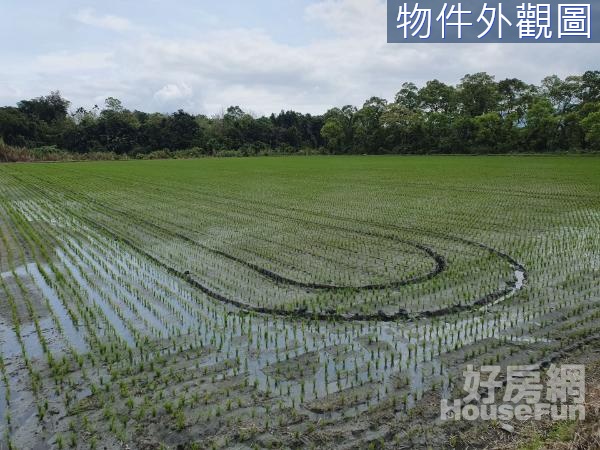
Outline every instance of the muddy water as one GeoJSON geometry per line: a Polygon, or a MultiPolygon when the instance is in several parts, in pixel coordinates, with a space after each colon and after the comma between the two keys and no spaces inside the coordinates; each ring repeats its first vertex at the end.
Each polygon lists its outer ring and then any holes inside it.
{"type": "Polygon", "coordinates": [[[79,267],[75,266],[66,256],[62,251],[58,250],[57,253],[61,259],[61,263],[65,265],[70,271],[76,281],[88,295],[88,299],[99,307],[119,337],[125,340],[126,343],[131,346],[135,346],[135,340],[134,338],[121,318],[116,313],[113,307],[101,296],[97,290],[93,288],[83,277],[79,267]]]}
{"type": "MultiPolygon", "coordinates": [[[[526,272],[522,268],[516,267],[518,268],[514,268],[514,284],[511,289],[510,292],[491,303],[492,306],[505,301],[512,297],[520,291],[524,286],[526,282],[526,272]]],[[[489,305],[485,306],[480,309],[485,310],[489,305]]]]}
{"type": "Polygon", "coordinates": [[[84,339],[84,335],[81,329],[77,329],[74,325],[69,313],[60,300],[56,292],[45,280],[36,264],[29,264],[29,271],[38,288],[41,290],[44,296],[48,301],[54,313],[59,321],[66,338],[76,351],[83,353],[87,352],[89,349],[84,339]]]}
{"type": "MultiPolygon", "coordinates": [[[[447,389],[446,370],[439,356],[454,349],[458,345],[465,346],[483,339],[495,337],[508,326],[520,323],[521,318],[517,313],[505,315],[499,320],[475,314],[450,323],[435,323],[424,319],[418,323],[400,322],[379,323],[375,321],[346,324],[338,322],[314,321],[310,322],[266,315],[247,315],[191,289],[182,282],[131,249],[78,224],[77,231],[62,226],[70,221],[57,216],[46,223],[52,226],[61,223],[60,233],[77,234],[78,240],[63,238],[64,249],[55,249],[60,262],[67,268],[89,301],[100,309],[117,334],[131,347],[139,345],[138,336],[145,334],[144,323],[162,335],[175,336],[182,331],[193,331],[202,342],[209,343],[218,350],[201,361],[200,367],[211,367],[228,360],[239,359],[239,366],[221,371],[216,380],[231,376],[238,370],[244,371],[253,385],[263,392],[272,392],[280,395],[284,406],[295,406],[312,417],[338,418],[342,415],[356,414],[379,402],[396,390],[394,386],[398,379],[407,380],[400,392],[408,393],[408,408],[435,383],[441,381],[442,389],[447,389]],[[369,397],[342,411],[316,413],[303,406],[310,402],[325,400],[338,393],[342,395],[360,386],[376,386],[369,397]],[[275,365],[300,358],[311,352],[315,353],[315,369],[296,379],[276,379],[271,369],[275,365]],[[344,357],[332,358],[327,348],[349,346],[350,350],[344,357]],[[150,294],[153,308],[146,307],[137,297],[139,293],[150,294]],[[95,279],[84,275],[89,272],[98,278],[98,287],[89,280],[95,279]],[[163,322],[179,322],[177,327],[166,327],[163,322]],[[377,336],[375,344],[369,344],[365,338],[377,336]],[[182,319],[173,317],[174,310],[182,319]]],[[[43,279],[39,271],[32,270],[32,276],[50,303],[71,342],[85,345],[85,340],[71,322],[68,314],[57,295],[43,279]]],[[[497,301],[504,301],[524,286],[525,272],[514,269],[515,281],[510,293],[497,301]]]]}

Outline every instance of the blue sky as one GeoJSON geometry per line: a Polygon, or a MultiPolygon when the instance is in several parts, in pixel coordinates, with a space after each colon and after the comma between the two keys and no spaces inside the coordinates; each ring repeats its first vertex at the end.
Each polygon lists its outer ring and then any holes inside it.
{"type": "Polygon", "coordinates": [[[488,71],[499,78],[516,76],[530,82],[539,82],[543,76],[555,73],[561,76],[596,68],[598,45],[420,44],[385,44],[385,0],[265,0],[220,2],[199,0],[115,0],[82,2],[69,0],[40,1],[4,0],[0,3],[0,35],[2,63],[0,67],[0,104],[11,104],[58,89],[76,106],[100,104],[108,96],[119,97],[128,108],[168,112],[181,108],[197,113],[215,114],[233,104],[257,114],[266,114],[285,108],[320,114],[333,105],[359,104],[373,95],[391,98],[405,80],[421,83],[434,78],[455,84],[465,73],[488,71]]]}

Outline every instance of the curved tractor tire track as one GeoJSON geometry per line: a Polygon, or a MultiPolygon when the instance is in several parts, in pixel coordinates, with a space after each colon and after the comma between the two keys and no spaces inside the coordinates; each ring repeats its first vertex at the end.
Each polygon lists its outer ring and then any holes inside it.
{"type": "MultiPolygon", "coordinates": [[[[312,290],[331,291],[368,291],[398,288],[412,284],[417,284],[431,279],[445,271],[447,265],[444,257],[425,245],[408,240],[372,233],[361,232],[341,226],[328,225],[329,228],[336,229],[341,231],[387,239],[393,242],[409,245],[421,251],[435,262],[434,267],[427,273],[409,278],[380,284],[370,284],[354,286],[304,282],[287,277],[223,251],[208,246],[186,235],[164,227],[137,215],[114,208],[84,194],[78,193],[84,200],[97,206],[96,211],[103,213],[107,211],[118,214],[135,223],[140,223],[157,231],[162,234],[174,237],[214,254],[247,267],[273,282],[280,284],[312,290]]],[[[71,190],[70,199],[79,203],[82,198],[77,198],[71,190]]],[[[35,177],[39,182],[44,180],[35,177]]],[[[176,227],[177,224],[170,223],[176,227]]]]}
{"type": "MultiPolygon", "coordinates": [[[[423,282],[431,279],[440,274],[446,269],[447,265],[444,257],[425,245],[402,239],[387,237],[391,241],[411,246],[423,252],[435,262],[434,268],[426,274],[387,283],[359,285],[358,286],[303,282],[287,277],[223,251],[209,247],[195,240],[184,234],[168,229],[148,220],[130,213],[121,211],[101,203],[93,199],[88,198],[89,202],[94,202],[99,208],[112,211],[137,222],[142,223],[164,234],[176,237],[184,241],[214,254],[243,265],[275,283],[303,288],[311,290],[337,291],[341,290],[352,291],[391,289],[423,282]]],[[[338,227],[345,231],[355,231],[338,227]]],[[[383,237],[376,234],[372,236],[383,237]]]]}
{"type": "MultiPolygon", "coordinates": [[[[438,309],[410,313],[402,308],[392,315],[381,311],[370,314],[340,314],[332,310],[325,312],[312,312],[304,308],[289,310],[257,306],[226,297],[194,279],[190,273],[177,270],[141,248],[128,238],[89,218],[70,211],[72,215],[94,227],[99,228],[110,237],[126,245],[164,269],[170,274],[180,279],[209,297],[222,303],[227,304],[248,312],[303,319],[337,321],[371,321],[390,322],[400,320],[417,320],[422,318],[439,317],[480,308],[497,302],[521,289],[528,278],[528,274],[524,266],[507,254],[485,244],[443,233],[426,231],[433,235],[484,249],[509,263],[515,272],[521,272],[524,281],[519,285],[517,276],[506,288],[499,289],[469,303],[460,303],[438,309]]],[[[247,266],[273,281],[313,289],[375,290],[421,282],[433,278],[447,268],[445,258],[422,244],[410,242],[410,244],[423,251],[436,261],[436,267],[426,275],[382,285],[367,285],[359,287],[345,287],[312,283],[304,283],[287,278],[226,253],[205,246],[195,241],[188,236],[168,230],[143,218],[139,218],[103,204],[96,200],[80,194],[98,207],[120,214],[132,220],[144,223],[160,231],[174,236],[247,266]]],[[[364,232],[330,224],[332,228],[355,233],[386,238],[391,237],[372,232],[364,232]]],[[[31,187],[43,194],[48,194],[37,185],[31,187]]],[[[78,203],[81,199],[71,193],[70,198],[78,203]]],[[[356,221],[384,227],[367,221],[356,221]]],[[[399,242],[406,243],[404,240],[398,239],[399,242]]],[[[399,229],[403,227],[392,227],[399,229]]]]}

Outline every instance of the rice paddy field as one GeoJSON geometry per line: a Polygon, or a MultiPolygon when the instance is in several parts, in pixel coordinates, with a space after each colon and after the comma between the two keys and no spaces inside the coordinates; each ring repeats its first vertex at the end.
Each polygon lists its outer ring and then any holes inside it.
{"type": "Polygon", "coordinates": [[[590,157],[498,157],[304,157],[0,165],[0,431],[3,448],[29,449],[290,448],[441,448],[451,432],[437,422],[440,398],[456,389],[465,366],[534,364],[557,360],[582,345],[593,345],[600,334],[600,158],[590,157]]]}

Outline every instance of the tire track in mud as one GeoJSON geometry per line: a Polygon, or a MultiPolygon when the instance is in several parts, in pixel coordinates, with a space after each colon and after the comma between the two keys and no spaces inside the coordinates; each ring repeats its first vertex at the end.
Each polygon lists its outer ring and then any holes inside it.
{"type": "MultiPolygon", "coordinates": [[[[125,212],[105,204],[85,194],[77,193],[87,201],[97,206],[97,211],[104,214],[108,211],[121,215],[134,223],[141,223],[158,231],[162,234],[175,237],[204,250],[245,266],[276,283],[312,290],[333,291],[368,291],[398,288],[412,284],[417,284],[431,279],[445,271],[447,265],[444,257],[427,246],[407,240],[379,234],[353,230],[354,229],[332,225],[326,225],[325,227],[351,233],[386,239],[413,247],[424,253],[435,262],[435,267],[426,274],[387,283],[359,285],[360,286],[326,284],[320,283],[308,283],[289,278],[223,251],[212,248],[197,241],[184,234],[169,229],[129,212],[125,212]]],[[[81,198],[75,197],[72,190],[69,198],[81,204],[81,198]]],[[[277,216],[315,225],[313,222],[300,219],[288,218],[284,216],[277,216]]],[[[35,176],[40,181],[45,181],[35,176]]]]}
{"type": "MultiPolygon", "coordinates": [[[[123,243],[168,272],[209,297],[222,303],[233,306],[243,311],[277,316],[303,319],[333,321],[371,321],[390,322],[400,320],[416,320],[424,318],[439,317],[477,309],[495,303],[521,289],[529,277],[523,265],[507,254],[484,244],[459,237],[453,236],[438,232],[429,233],[447,239],[478,247],[486,250],[508,262],[515,271],[520,271],[523,275],[523,282],[519,287],[516,276],[514,282],[509,283],[509,287],[492,292],[470,303],[460,303],[438,309],[415,312],[411,313],[403,309],[399,309],[396,313],[390,314],[380,311],[370,314],[353,313],[341,314],[331,310],[324,312],[312,312],[304,308],[289,310],[265,307],[249,304],[230,298],[217,292],[193,278],[189,272],[182,272],[170,266],[153,255],[141,248],[127,237],[120,235],[104,225],[84,216],[79,215],[71,211],[70,214],[96,228],[100,228],[106,234],[114,239],[123,243]]],[[[331,225],[334,229],[339,229],[355,233],[387,238],[387,236],[372,232],[359,231],[339,226],[331,225]]],[[[368,221],[354,220],[358,223],[363,223],[382,228],[390,227],[384,225],[372,223],[368,221]]],[[[29,185],[30,188],[44,194],[41,187],[29,185]]],[[[101,207],[106,206],[94,199],[86,198],[101,207]]],[[[80,203],[80,199],[74,197],[71,190],[71,200],[80,203]]],[[[186,241],[196,244],[191,238],[181,235],[186,241]]],[[[352,220],[345,218],[338,218],[332,214],[333,218],[340,220],[352,220]]],[[[441,260],[446,268],[445,259],[440,255],[441,260]]],[[[160,229],[160,227],[149,222],[147,223],[160,229]]],[[[118,210],[113,210],[121,214],[128,215],[118,210]]],[[[347,290],[352,290],[357,288],[341,288],[347,290]]],[[[17,180],[25,181],[13,175],[17,180]]],[[[276,208],[286,209],[277,205],[276,208]]],[[[33,177],[43,182],[39,177],[33,177]]],[[[307,223],[312,223],[307,220],[302,220],[307,223]]],[[[399,230],[403,227],[393,227],[399,230]]],[[[433,278],[437,273],[428,277],[433,278]]],[[[63,190],[62,195],[66,195],[63,190]]]]}
{"type": "MultiPolygon", "coordinates": [[[[423,233],[481,248],[508,262],[515,271],[521,271],[525,282],[528,278],[528,273],[524,266],[509,255],[503,252],[485,244],[449,234],[438,232],[420,227],[410,227],[384,224],[355,218],[350,218],[330,213],[326,214],[300,208],[289,207],[270,202],[262,202],[250,199],[244,198],[244,203],[251,203],[270,215],[284,219],[336,229],[343,231],[380,238],[394,239],[388,236],[377,233],[338,226],[331,224],[323,224],[296,217],[275,213],[271,210],[264,211],[267,206],[292,213],[298,213],[309,214],[327,220],[333,219],[344,222],[353,222],[383,229],[398,231],[412,231],[416,230],[423,233]]],[[[260,217],[255,214],[256,209],[252,209],[240,204],[240,198],[219,194],[212,194],[209,200],[215,203],[214,197],[219,197],[235,203],[236,208],[250,211],[245,214],[260,217]]],[[[179,188],[191,194],[207,197],[207,194],[188,188],[179,188]]],[[[150,182],[151,185],[164,191],[165,185],[150,182]]],[[[421,245],[413,242],[397,239],[400,242],[412,245],[421,245]]],[[[504,291],[498,291],[499,298],[511,289],[504,291]]],[[[227,202],[215,201],[221,205],[231,206],[227,202]]],[[[481,306],[487,303],[483,298],[479,300],[481,306]]],[[[100,177],[110,181],[111,177],[100,176],[100,177]]],[[[421,250],[431,250],[423,245],[421,250]]]]}
{"type": "MultiPolygon", "coordinates": [[[[267,206],[292,213],[300,213],[312,215],[326,220],[332,219],[344,222],[353,222],[384,229],[399,231],[417,231],[443,238],[482,248],[509,262],[513,267],[524,272],[525,279],[529,278],[527,272],[523,265],[507,254],[485,244],[467,239],[419,227],[412,227],[384,224],[362,219],[350,218],[330,213],[326,214],[301,208],[286,206],[266,201],[258,201],[244,197],[243,202],[247,204],[251,203],[270,215],[289,220],[301,221],[308,224],[316,224],[308,220],[275,213],[271,210],[264,211],[267,206]]],[[[210,193],[209,201],[222,205],[231,206],[227,203],[222,201],[215,201],[215,196],[235,203],[236,208],[251,211],[246,214],[258,217],[255,213],[257,209],[251,209],[240,203],[240,198],[221,194],[210,193]]],[[[324,224],[316,223],[320,226],[332,228],[359,234],[382,238],[391,238],[381,234],[337,226],[330,224],[324,224]]],[[[183,191],[203,197],[208,197],[208,194],[182,186],[178,186],[178,191],[183,191]]],[[[151,185],[160,190],[165,191],[165,186],[158,183],[147,182],[144,186],[151,185]]],[[[98,177],[110,181],[113,177],[98,175],[98,177]]],[[[413,245],[412,241],[401,242],[413,245]]],[[[140,180],[133,182],[141,186],[140,180]]],[[[120,180],[124,178],[114,177],[120,180]]],[[[131,182],[130,178],[125,180],[131,182]]]]}
{"type": "MultiPolygon", "coordinates": [[[[127,212],[116,209],[89,197],[85,199],[97,204],[99,208],[117,213],[134,222],[142,223],[166,235],[175,237],[209,252],[243,265],[276,283],[313,290],[336,291],[342,290],[349,291],[378,290],[396,288],[429,280],[440,274],[446,269],[447,265],[444,257],[425,245],[397,238],[386,237],[392,241],[408,245],[418,249],[434,260],[435,266],[431,271],[423,275],[382,284],[370,284],[355,286],[304,282],[287,277],[223,251],[209,247],[195,240],[184,234],[168,229],[148,220],[127,212]]],[[[339,229],[346,231],[352,230],[339,227],[339,229]]],[[[382,237],[375,234],[370,234],[371,236],[382,237]]]]}
{"type": "MultiPolygon", "coordinates": [[[[384,224],[362,219],[350,218],[330,213],[326,214],[300,208],[285,206],[270,202],[262,202],[250,199],[244,198],[244,203],[250,203],[264,210],[266,206],[293,213],[298,213],[309,214],[326,220],[331,219],[338,220],[344,222],[351,222],[360,223],[368,226],[397,231],[412,231],[416,230],[423,233],[458,242],[471,246],[475,246],[486,250],[504,260],[510,264],[512,268],[523,273],[525,283],[528,279],[528,273],[524,266],[515,259],[506,253],[485,244],[464,238],[445,233],[438,232],[420,227],[412,227],[384,224]]],[[[375,237],[390,238],[387,236],[377,233],[340,227],[330,224],[317,224],[320,226],[334,228],[375,237]]],[[[219,194],[213,194],[210,200],[214,202],[214,197],[220,197],[235,203],[236,208],[245,209],[254,212],[255,208],[251,210],[243,205],[240,205],[240,199],[235,197],[219,194]]],[[[271,210],[265,211],[269,215],[290,220],[302,221],[308,224],[316,224],[308,220],[275,213],[271,210]]],[[[182,188],[182,190],[205,197],[208,195],[192,189],[182,188]]],[[[165,187],[157,183],[149,183],[158,188],[165,187]]],[[[215,202],[222,205],[229,205],[224,202],[215,202]]],[[[482,306],[485,302],[481,298],[480,300],[482,306]]],[[[111,177],[101,177],[109,180],[111,177]]]]}

